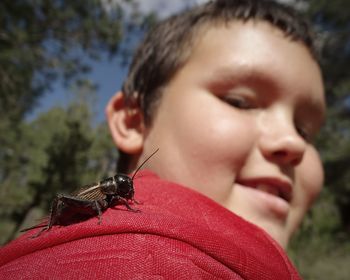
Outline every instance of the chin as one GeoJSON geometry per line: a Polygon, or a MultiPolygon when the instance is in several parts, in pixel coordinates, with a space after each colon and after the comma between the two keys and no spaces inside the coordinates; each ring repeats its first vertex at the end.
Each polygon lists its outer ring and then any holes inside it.
{"type": "Polygon", "coordinates": [[[287,249],[290,237],[284,232],[280,230],[276,229],[278,230],[271,229],[271,227],[269,228],[263,228],[282,248],[287,249]]]}

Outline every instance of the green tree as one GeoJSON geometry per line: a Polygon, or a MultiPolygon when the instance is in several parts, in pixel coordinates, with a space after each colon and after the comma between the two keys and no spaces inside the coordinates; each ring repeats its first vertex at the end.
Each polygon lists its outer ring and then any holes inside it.
{"type": "Polygon", "coordinates": [[[350,70],[348,66],[350,62],[350,2],[345,0],[325,1],[327,0],[311,0],[308,12],[311,17],[318,26],[323,35],[322,66],[325,80],[327,101],[329,109],[327,122],[318,143],[321,150],[323,159],[325,163],[326,177],[326,186],[331,191],[328,195],[332,196],[340,215],[340,230],[350,235],[350,169],[349,171],[350,162],[350,70]]]}
{"type": "Polygon", "coordinates": [[[327,99],[329,106],[329,120],[323,135],[326,140],[321,143],[324,154],[327,179],[326,185],[333,190],[335,201],[339,208],[343,230],[350,234],[350,160],[350,73],[349,67],[350,61],[350,2],[345,0],[327,1],[311,1],[310,13],[314,19],[318,21],[320,25],[325,27],[325,45],[323,51],[323,67],[325,75],[327,95],[327,99]]]}
{"type": "Polygon", "coordinates": [[[122,24],[123,16],[122,9],[116,4],[113,9],[106,10],[101,1],[97,0],[75,1],[56,0],[26,1],[11,1],[5,0],[0,2],[0,71],[0,106],[1,118],[5,115],[6,117],[19,118],[32,109],[40,95],[49,88],[53,79],[60,75],[67,79],[71,79],[88,70],[88,66],[83,63],[79,56],[79,49],[92,58],[97,58],[104,51],[115,54],[122,35],[122,24]]]}
{"type": "Polygon", "coordinates": [[[26,134],[24,140],[18,143],[26,143],[26,151],[27,163],[21,166],[21,177],[23,182],[15,188],[12,183],[2,185],[2,191],[6,192],[6,200],[0,206],[0,215],[2,223],[0,227],[2,242],[11,239],[18,234],[18,230],[32,225],[36,223],[36,218],[40,218],[47,211],[54,196],[58,193],[69,193],[81,186],[95,182],[113,174],[115,170],[115,163],[117,156],[117,152],[111,140],[105,123],[96,125],[93,124],[93,102],[89,102],[89,98],[93,100],[94,93],[88,84],[81,84],[77,87],[74,87],[75,97],[67,107],[55,107],[41,114],[31,122],[23,123],[22,135],[26,134]]]}
{"type": "MultiPolygon", "coordinates": [[[[90,68],[83,62],[82,55],[87,56],[93,59],[98,59],[100,54],[105,53],[116,55],[122,36],[123,27],[125,22],[121,6],[116,4],[111,8],[107,9],[103,1],[95,0],[78,1],[54,0],[39,0],[13,1],[5,0],[0,2],[0,140],[0,185],[4,182],[14,182],[14,170],[18,170],[23,162],[22,158],[23,150],[17,139],[23,138],[21,126],[23,119],[37,104],[38,98],[48,91],[56,78],[62,77],[67,83],[75,79],[81,78],[90,68]]],[[[128,6],[130,1],[118,1],[128,6]]]]}
{"type": "Polygon", "coordinates": [[[325,80],[328,109],[327,121],[317,143],[320,150],[325,167],[326,177],[325,188],[319,200],[305,221],[299,234],[293,241],[290,252],[304,279],[347,279],[350,274],[349,266],[350,262],[349,252],[350,246],[350,137],[350,70],[348,66],[350,62],[350,2],[346,0],[313,0],[307,1],[301,0],[307,7],[306,12],[318,28],[322,44],[321,61],[325,80]]]}
{"type": "MultiPolygon", "coordinates": [[[[48,171],[55,162],[59,162],[59,153],[55,149],[55,144],[62,144],[61,148],[68,149],[74,147],[74,141],[91,141],[92,135],[85,135],[85,129],[80,121],[64,118],[69,113],[66,109],[56,108],[31,123],[25,122],[25,117],[37,104],[38,99],[51,89],[52,82],[61,77],[67,85],[76,80],[82,80],[89,67],[81,57],[88,57],[92,59],[98,59],[101,54],[117,55],[122,37],[124,28],[130,21],[124,18],[124,14],[121,5],[133,7],[131,1],[120,1],[112,7],[105,6],[106,1],[94,0],[79,1],[53,0],[37,0],[13,1],[5,0],[0,2],[0,195],[3,202],[0,207],[0,231],[3,238],[17,226],[12,221],[20,221],[24,210],[27,210],[37,193],[36,189],[28,187],[35,182],[42,185],[45,180],[49,181],[48,171]],[[73,135],[74,128],[82,134],[73,135]],[[53,137],[55,132],[57,136],[53,137]]],[[[73,182],[72,175],[63,178],[55,177],[52,181],[73,182]]],[[[76,159],[78,163],[83,156],[78,153],[76,159]]],[[[83,147],[75,146],[76,151],[83,147]]]]}

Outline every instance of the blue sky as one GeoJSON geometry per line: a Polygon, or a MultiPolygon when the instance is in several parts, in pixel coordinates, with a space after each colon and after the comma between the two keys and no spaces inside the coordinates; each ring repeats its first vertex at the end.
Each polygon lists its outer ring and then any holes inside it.
{"type": "MultiPolygon", "coordinates": [[[[98,85],[97,94],[97,101],[96,108],[97,114],[96,118],[97,122],[105,121],[104,109],[110,97],[116,92],[120,90],[123,81],[127,73],[127,67],[122,67],[118,57],[112,60],[105,58],[99,61],[93,61],[91,62],[86,59],[92,69],[91,73],[87,75],[87,78],[98,85]]],[[[185,8],[208,1],[209,0],[146,0],[136,0],[138,11],[144,14],[156,12],[159,18],[164,18],[185,8]]],[[[54,83],[52,91],[46,93],[39,101],[39,105],[35,109],[28,117],[29,120],[33,119],[39,114],[48,110],[54,106],[60,105],[65,106],[69,99],[69,92],[63,85],[61,80],[54,83]]],[[[135,38],[136,43],[132,40],[136,45],[142,39],[141,38],[135,38]]],[[[281,2],[293,2],[293,0],[278,0],[281,2]]],[[[100,0],[104,3],[108,3],[109,0],[100,0]]],[[[111,0],[116,2],[120,2],[120,0],[111,0]]],[[[106,6],[107,9],[110,8],[106,6]]]]}
{"type": "MultiPolygon", "coordinates": [[[[91,61],[86,58],[86,62],[88,62],[92,70],[86,77],[98,85],[97,94],[97,100],[96,109],[97,113],[96,118],[97,122],[105,121],[104,109],[110,97],[116,92],[120,90],[123,81],[127,74],[128,68],[122,66],[117,56],[112,61],[108,58],[104,58],[99,61],[91,61]]],[[[207,0],[194,0],[190,1],[180,0],[175,0],[171,1],[165,0],[148,0],[146,1],[138,0],[138,8],[141,13],[146,14],[152,12],[156,12],[159,18],[163,18],[194,4],[206,1],[207,0]]],[[[63,106],[67,104],[70,96],[69,91],[62,83],[62,80],[57,80],[53,85],[52,90],[43,95],[34,111],[28,116],[29,121],[33,119],[41,113],[49,110],[55,106],[63,106]]],[[[139,38],[135,38],[136,44],[141,40],[141,35],[139,38]]],[[[101,0],[102,2],[106,2],[106,0],[101,0]]],[[[85,59],[83,55],[81,59],[85,59]]],[[[119,0],[113,0],[117,2],[119,0]]]]}
{"type": "MultiPolygon", "coordinates": [[[[97,100],[96,109],[97,113],[96,117],[98,122],[104,121],[104,109],[109,99],[115,92],[119,90],[124,79],[127,74],[127,67],[122,67],[120,61],[116,58],[111,60],[104,58],[99,61],[92,62],[88,61],[92,71],[85,77],[98,85],[97,94],[97,100]]],[[[65,106],[69,101],[70,95],[69,90],[63,84],[62,80],[58,80],[52,85],[52,90],[44,94],[39,101],[39,104],[32,113],[28,117],[29,120],[34,119],[39,114],[46,111],[55,106],[65,106]]]]}

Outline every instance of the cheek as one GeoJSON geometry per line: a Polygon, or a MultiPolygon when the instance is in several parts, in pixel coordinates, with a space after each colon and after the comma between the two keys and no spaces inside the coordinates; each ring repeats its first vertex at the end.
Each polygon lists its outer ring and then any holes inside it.
{"type": "Polygon", "coordinates": [[[290,237],[296,230],[299,226],[303,219],[306,213],[312,205],[315,200],[319,194],[322,188],[324,178],[324,174],[322,165],[318,154],[316,150],[312,146],[305,154],[302,163],[297,167],[296,172],[296,188],[294,194],[295,198],[293,200],[293,210],[290,215],[288,219],[288,225],[290,237]]]}
{"type": "Polygon", "coordinates": [[[238,166],[242,165],[253,144],[256,135],[254,121],[252,117],[228,106],[216,97],[209,93],[198,90],[195,94],[189,94],[170,103],[174,106],[166,111],[171,112],[172,131],[176,132],[173,136],[181,146],[187,148],[189,155],[215,164],[215,162],[229,163],[226,167],[238,166]],[[176,112],[172,111],[177,108],[176,112]]]}
{"type": "Polygon", "coordinates": [[[237,172],[244,164],[248,156],[251,152],[254,146],[257,133],[256,132],[254,123],[249,117],[243,116],[238,112],[230,114],[230,118],[221,118],[218,111],[217,115],[218,119],[213,125],[212,141],[220,152],[221,153],[221,157],[227,161],[227,167],[237,172]]]}
{"type": "Polygon", "coordinates": [[[195,156],[209,163],[213,169],[218,168],[225,170],[231,174],[243,165],[255,142],[256,137],[255,123],[252,117],[232,108],[228,107],[215,97],[209,96],[207,100],[203,98],[203,104],[199,104],[193,117],[188,117],[185,121],[188,125],[187,135],[183,135],[182,139],[186,139],[193,144],[193,150],[198,152],[195,156]]]}
{"type": "Polygon", "coordinates": [[[169,102],[172,106],[163,107],[149,137],[146,142],[152,138],[161,150],[153,161],[148,164],[162,177],[186,185],[195,189],[220,203],[226,199],[231,190],[236,175],[246,160],[254,145],[256,137],[255,123],[253,118],[224,104],[215,97],[202,93],[193,100],[191,94],[186,96],[186,103],[179,99],[173,102],[169,102]]]}
{"type": "Polygon", "coordinates": [[[298,176],[298,184],[301,190],[299,194],[303,196],[303,200],[305,204],[306,210],[310,207],[321,191],[323,185],[324,177],[324,173],[322,164],[317,151],[312,146],[305,155],[302,164],[297,168],[298,176]]]}

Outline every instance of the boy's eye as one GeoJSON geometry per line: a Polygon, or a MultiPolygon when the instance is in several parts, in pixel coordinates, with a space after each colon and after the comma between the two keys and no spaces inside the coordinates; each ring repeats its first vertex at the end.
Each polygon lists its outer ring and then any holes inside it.
{"type": "Polygon", "coordinates": [[[246,98],[237,96],[233,97],[227,96],[225,97],[223,97],[222,100],[227,103],[236,108],[241,109],[251,109],[255,108],[255,107],[251,101],[246,98]]]}
{"type": "Polygon", "coordinates": [[[311,140],[311,136],[309,132],[304,128],[299,126],[299,127],[296,128],[299,135],[304,139],[309,142],[311,142],[312,138],[311,140]]]}

